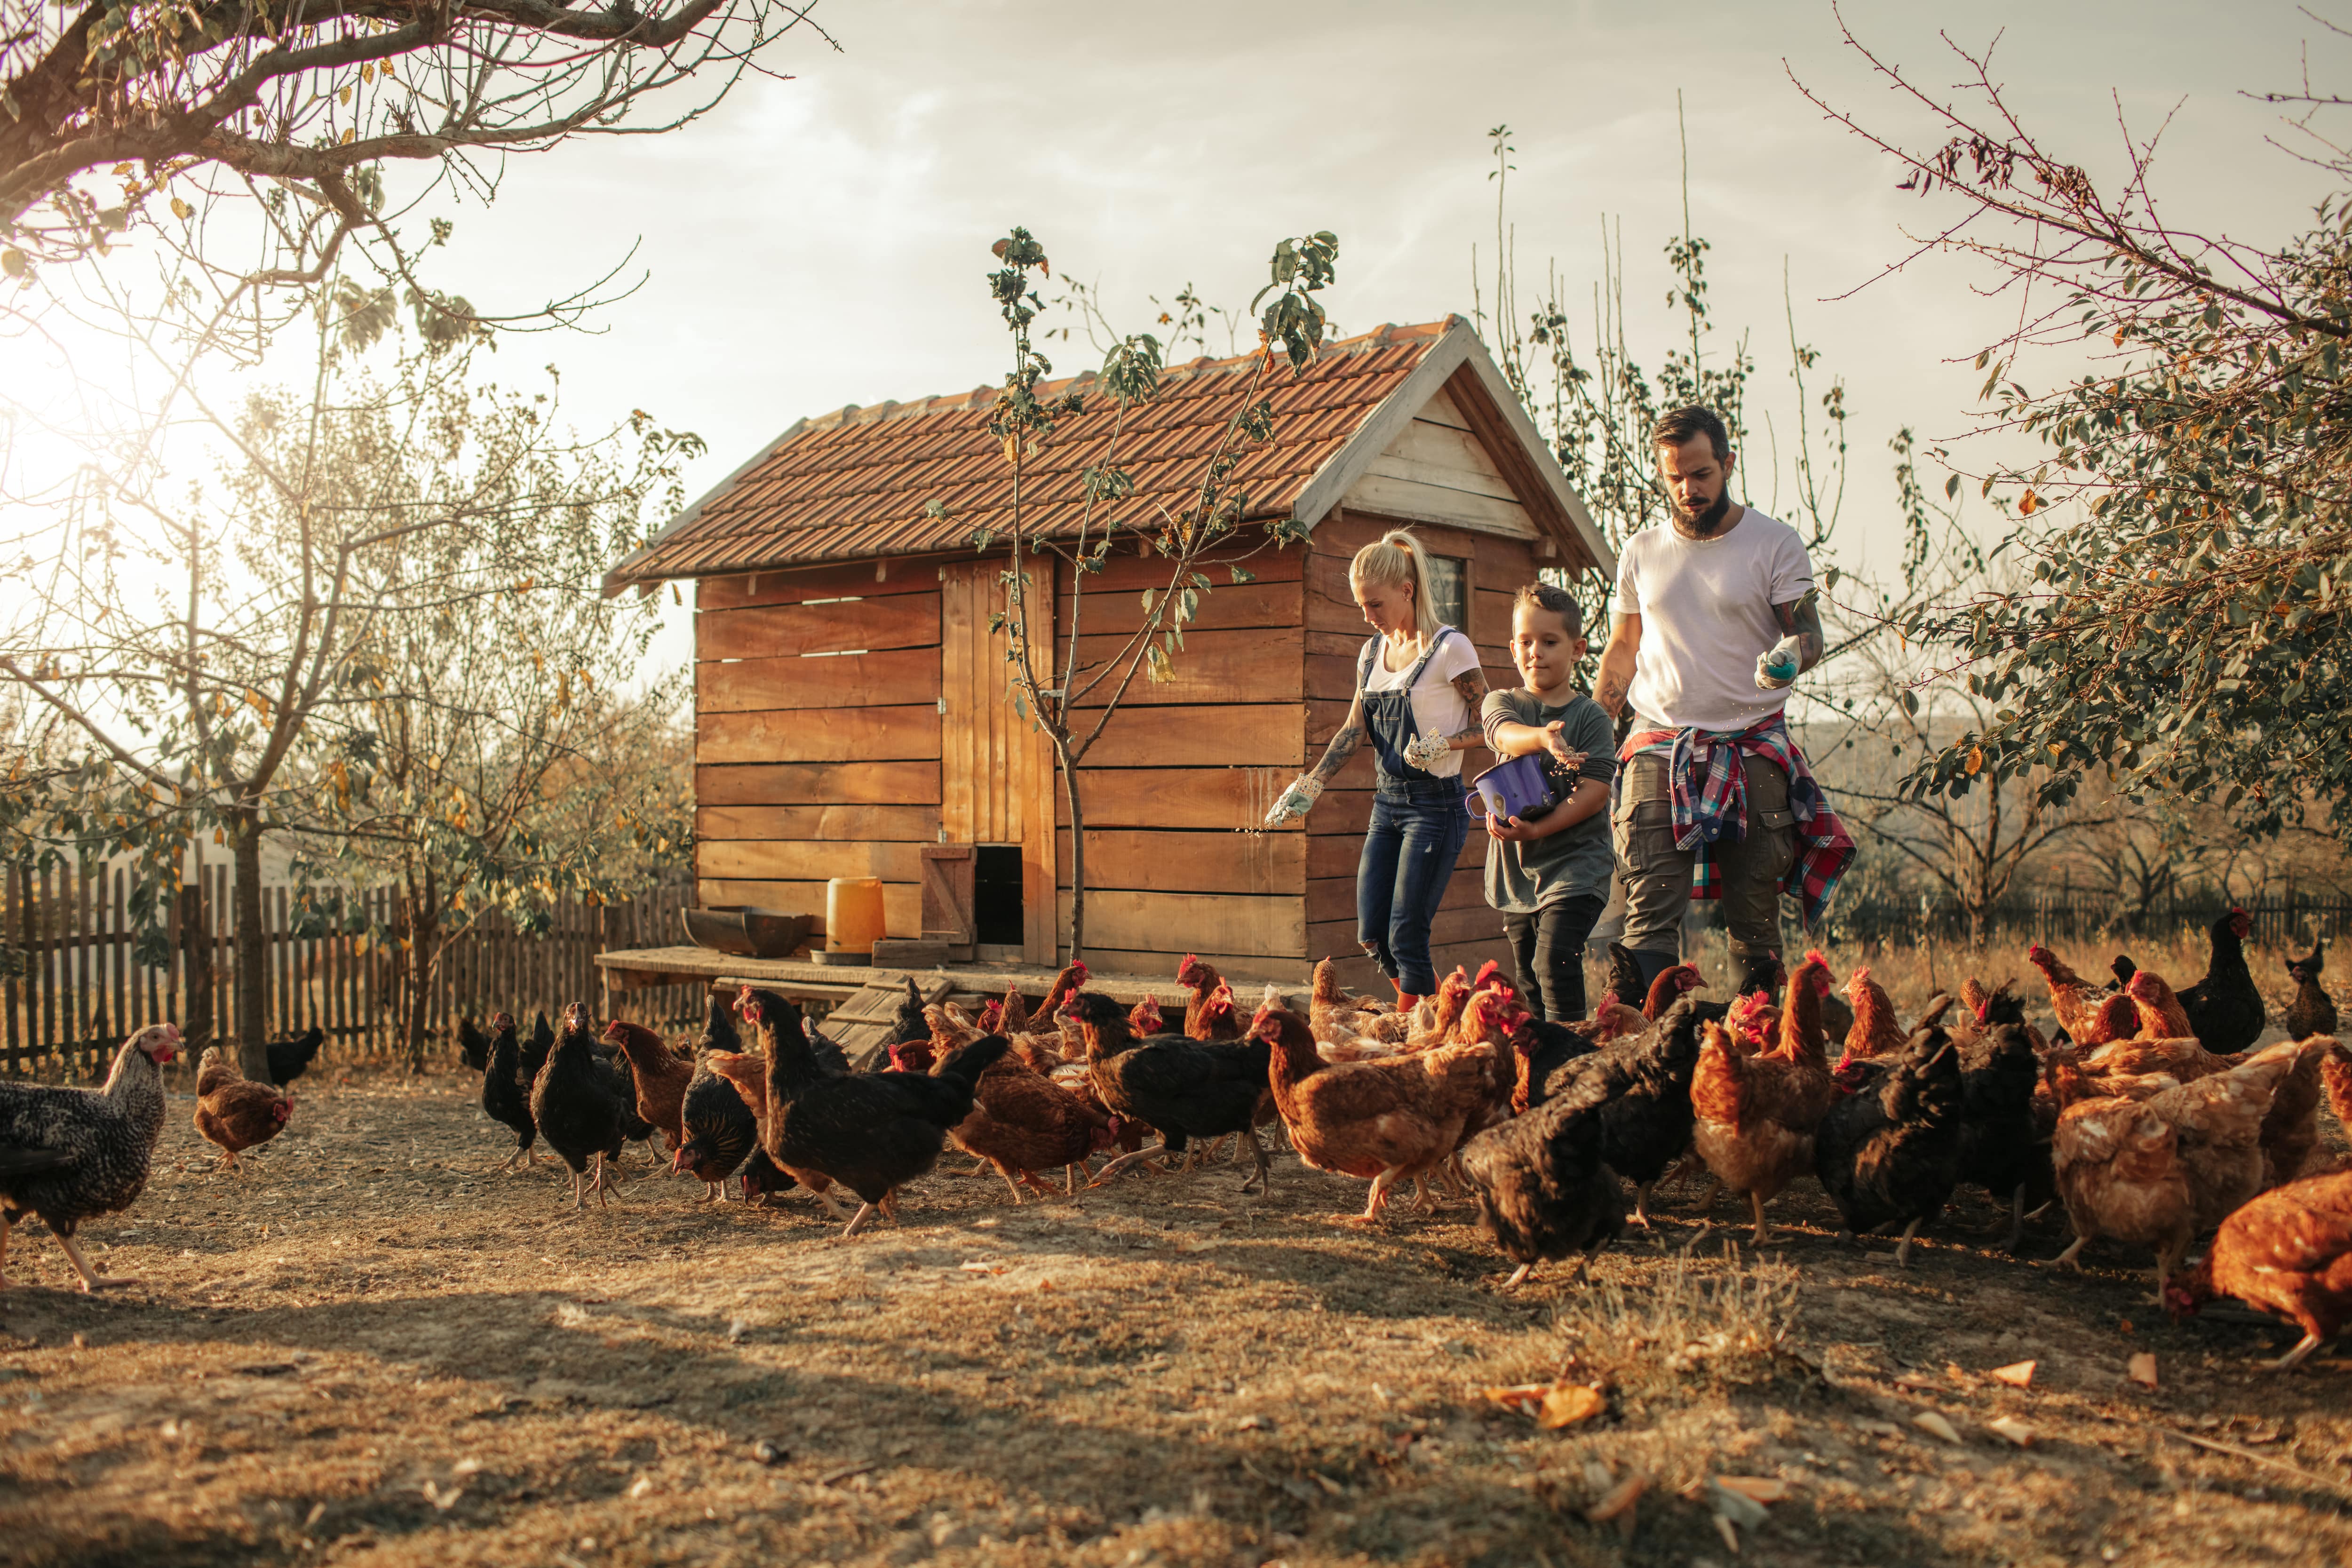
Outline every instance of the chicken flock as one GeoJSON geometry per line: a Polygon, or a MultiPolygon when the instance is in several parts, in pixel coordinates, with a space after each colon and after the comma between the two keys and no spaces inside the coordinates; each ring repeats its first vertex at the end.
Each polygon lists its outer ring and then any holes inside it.
{"type": "MultiPolygon", "coordinates": [[[[1194,956],[1181,965],[1182,1020],[1171,1028],[1154,997],[1129,1008],[1092,989],[1083,963],[1066,967],[1034,1006],[1016,987],[972,1013],[908,993],[875,1061],[856,1064],[787,997],[751,986],[710,999],[699,1037],[685,1047],[575,1002],[524,1034],[509,1013],[457,1030],[487,1116],[514,1136],[504,1167],[536,1161],[542,1142],[568,1171],[573,1206],[604,1199],[629,1142],[659,1143],[673,1172],[701,1184],[700,1201],[766,1202],[802,1187],[856,1236],[954,1146],[1002,1178],[1013,1202],[1142,1173],[1186,1169],[1230,1141],[1259,1191],[1274,1177],[1265,1142],[1275,1123],[1303,1163],[1369,1184],[1359,1223],[1376,1223],[1402,1188],[1426,1211],[1441,1189],[1470,1197],[1518,1284],[1541,1262],[1574,1258],[1576,1275],[1630,1223],[1647,1227],[1656,1188],[1674,1175],[1704,1176],[1745,1202],[1760,1246],[1775,1197],[1811,1176],[1843,1216],[1842,1240],[1898,1231],[1897,1263],[1964,1185],[2009,1206],[2012,1252],[2029,1218],[2059,1205],[2074,1228],[2061,1264],[2101,1237],[2152,1255],[2158,1297],[2178,1314],[2225,1295],[2292,1321],[2305,1336],[2277,1365],[2295,1365],[2352,1319],[2352,1169],[2311,1173],[2322,1100],[2352,1129],[2352,1052],[2339,1042],[2316,952],[2286,966],[2297,987],[2284,1041],[2256,1050],[2268,1016],[2242,952],[2247,917],[2234,910],[2213,926],[2210,973],[2180,992],[2120,956],[2106,982],[2087,981],[2039,943],[2025,955],[2045,982],[2059,1029],[2045,1038],[2010,982],[1990,990],[1972,978],[1906,1025],[1866,967],[1838,983],[1820,952],[1711,1002],[1696,968],[1676,965],[1643,989],[1626,953],[1592,1020],[1566,1025],[1533,1018],[1495,966],[1454,972],[1409,1010],[1347,994],[1324,962],[1302,1006],[1270,984],[1245,1017],[1231,984],[1194,956]]],[[[9,1226],[37,1214],[65,1246],[86,1289],[106,1284],[73,1246],[75,1226],[136,1199],[163,1117],[160,1068],[177,1053],[179,1033],[167,1024],[134,1035],[97,1091],[0,1084],[0,1267],[9,1226]]],[[[293,1098],[205,1052],[195,1124],[228,1163],[286,1125],[293,1098]]]]}

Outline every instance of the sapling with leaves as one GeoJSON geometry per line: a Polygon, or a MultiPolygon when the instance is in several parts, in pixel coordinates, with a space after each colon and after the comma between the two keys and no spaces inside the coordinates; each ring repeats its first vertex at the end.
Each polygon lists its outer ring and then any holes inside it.
{"type": "MultiPolygon", "coordinates": [[[[1135,505],[1136,482],[1118,464],[1133,419],[1166,390],[1162,344],[1152,333],[1121,335],[1110,347],[1092,387],[1040,396],[1052,365],[1037,348],[1034,324],[1045,307],[1034,281],[1052,277],[1047,253],[1029,231],[1017,227],[992,247],[1001,265],[988,279],[1013,342],[1013,362],[988,421],[1011,472],[1011,505],[998,526],[975,531],[975,548],[1002,544],[1010,556],[1001,577],[1006,605],[991,622],[1008,637],[1008,701],[1045,736],[1053,748],[1070,819],[1072,901],[1069,956],[1085,952],[1087,900],[1085,806],[1080,763],[1114,718],[1136,679],[1167,681],[1217,566],[1237,584],[1253,578],[1244,563],[1260,551],[1304,537],[1295,520],[1276,519],[1258,536],[1244,527],[1255,515],[1252,496],[1235,477],[1252,448],[1273,438],[1276,421],[1265,385],[1281,363],[1294,377],[1307,373],[1328,329],[1319,293],[1333,282],[1339,242],[1328,231],[1282,240],[1272,255],[1269,282],[1252,301],[1261,342],[1229,394],[1220,393],[1217,436],[1177,505],[1135,505]],[[1120,545],[1157,560],[1165,584],[1143,592],[1140,624],[1101,657],[1087,658],[1081,639],[1087,583],[1120,545]],[[1047,443],[1079,419],[1110,424],[1100,458],[1081,473],[1082,506],[1074,531],[1050,534],[1036,522],[1031,468],[1047,443]],[[1067,637],[1052,634],[1055,570],[1031,574],[1036,562],[1066,568],[1067,637]],[[1032,593],[1045,595],[1042,636],[1033,633],[1032,593]]],[[[927,510],[943,517],[947,508],[935,500],[927,510]]]]}

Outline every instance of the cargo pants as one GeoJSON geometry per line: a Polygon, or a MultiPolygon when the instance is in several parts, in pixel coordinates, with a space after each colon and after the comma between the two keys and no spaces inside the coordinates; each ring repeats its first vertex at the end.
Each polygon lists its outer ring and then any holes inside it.
{"type": "MultiPolygon", "coordinates": [[[[1690,900],[1696,852],[1675,846],[1670,762],[1664,755],[1636,755],[1623,766],[1619,795],[1612,813],[1612,840],[1626,894],[1622,942],[1630,951],[1680,957],[1681,925],[1690,900]]],[[[1734,968],[1743,970],[1751,960],[1780,952],[1779,889],[1796,858],[1799,835],[1789,800],[1789,777],[1770,758],[1744,753],[1748,826],[1744,839],[1727,834],[1710,846],[1734,968]]]]}

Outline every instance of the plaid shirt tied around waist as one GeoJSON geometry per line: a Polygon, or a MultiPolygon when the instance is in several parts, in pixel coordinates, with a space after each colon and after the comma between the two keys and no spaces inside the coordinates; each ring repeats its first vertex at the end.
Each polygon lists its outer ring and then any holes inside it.
{"type": "Polygon", "coordinates": [[[1634,731],[1616,754],[1621,764],[1612,787],[1621,794],[1628,770],[1622,765],[1641,755],[1668,756],[1673,824],[1677,848],[1695,851],[1693,898],[1706,900],[1720,896],[1720,874],[1707,848],[1728,830],[1735,838],[1746,837],[1748,810],[1743,754],[1756,752],[1777,763],[1788,776],[1790,805],[1801,839],[1799,854],[1780,885],[1780,891],[1800,900],[1808,930],[1819,925],[1838,882],[1856,853],[1856,844],[1834,811],[1779,714],[1739,731],[1658,729],[1634,731]]]}

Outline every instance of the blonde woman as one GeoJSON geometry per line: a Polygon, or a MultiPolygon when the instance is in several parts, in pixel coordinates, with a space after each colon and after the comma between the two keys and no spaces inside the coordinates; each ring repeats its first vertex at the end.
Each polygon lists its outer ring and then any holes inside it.
{"type": "Polygon", "coordinates": [[[1359,942],[1395,986],[1405,1006],[1435,990],[1430,931],[1470,827],[1460,779],[1463,751],[1484,742],[1479,715],[1485,689],[1478,656],[1465,633],[1439,622],[1429,591],[1428,560],[1417,538],[1395,530],[1358,552],[1349,567],[1352,595],[1374,633],[1360,655],[1353,705],[1321,760],[1286,790],[1265,819],[1270,827],[1302,817],[1368,738],[1377,759],[1377,790],[1358,871],[1359,942]]]}

